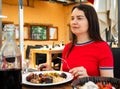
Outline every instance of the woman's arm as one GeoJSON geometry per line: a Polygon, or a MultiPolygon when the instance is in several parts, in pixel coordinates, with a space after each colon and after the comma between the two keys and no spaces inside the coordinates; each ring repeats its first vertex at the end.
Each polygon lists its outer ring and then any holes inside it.
{"type": "Polygon", "coordinates": [[[100,76],[109,77],[114,77],[114,75],[113,72],[114,74],[113,69],[105,70],[100,69],[100,76]]]}

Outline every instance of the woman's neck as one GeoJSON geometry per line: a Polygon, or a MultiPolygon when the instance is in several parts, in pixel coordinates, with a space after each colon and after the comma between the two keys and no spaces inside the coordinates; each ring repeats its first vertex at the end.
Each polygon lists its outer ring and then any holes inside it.
{"type": "Polygon", "coordinates": [[[77,43],[84,43],[89,41],[92,40],[90,37],[86,36],[82,37],[84,36],[78,36],[77,39],[77,43]]]}

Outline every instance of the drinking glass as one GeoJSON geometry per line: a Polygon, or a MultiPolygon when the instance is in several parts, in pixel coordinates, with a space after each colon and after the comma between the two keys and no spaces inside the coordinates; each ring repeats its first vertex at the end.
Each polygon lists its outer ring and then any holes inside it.
{"type": "Polygon", "coordinates": [[[23,63],[23,73],[27,73],[29,69],[30,60],[29,59],[25,59],[25,61],[23,63]]]}

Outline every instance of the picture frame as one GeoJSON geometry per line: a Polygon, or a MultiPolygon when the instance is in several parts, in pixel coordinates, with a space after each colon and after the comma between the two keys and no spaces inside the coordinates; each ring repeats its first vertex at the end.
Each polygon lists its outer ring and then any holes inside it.
{"type": "Polygon", "coordinates": [[[24,26],[24,40],[29,40],[30,37],[29,32],[29,27],[28,26],[24,26]]]}
{"type": "Polygon", "coordinates": [[[49,40],[57,40],[58,38],[58,27],[54,27],[52,26],[50,27],[49,28],[49,40]]]}
{"type": "Polygon", "coordinates": [[[48,27],[43,25],[30,25],[30,39],[33,40],[48,40],[48,27]]]}

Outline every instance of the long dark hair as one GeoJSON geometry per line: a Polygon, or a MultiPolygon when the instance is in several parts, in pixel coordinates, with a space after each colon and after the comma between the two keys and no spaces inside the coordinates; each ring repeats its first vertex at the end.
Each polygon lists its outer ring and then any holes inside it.
{"type": "MultiPolygon", "coordinates": [[[[95,10],[92,6],[84,4],[79,4],[81,5],[75,6],[72,8],[72,11],[76,8],[83,11],[87,19],[89,24],[88,33],[90,38],[95,41],[103,41],[100,35],[100,30],[99,25],[98,18],[97,14],[95,10]]],[[[74,45],[77,41],[77,39],[76,35],[72,33],[72,43],[69,50],[68,51],[66,55],[67,58],[69,54],[74,46],[74,45]]]]}

